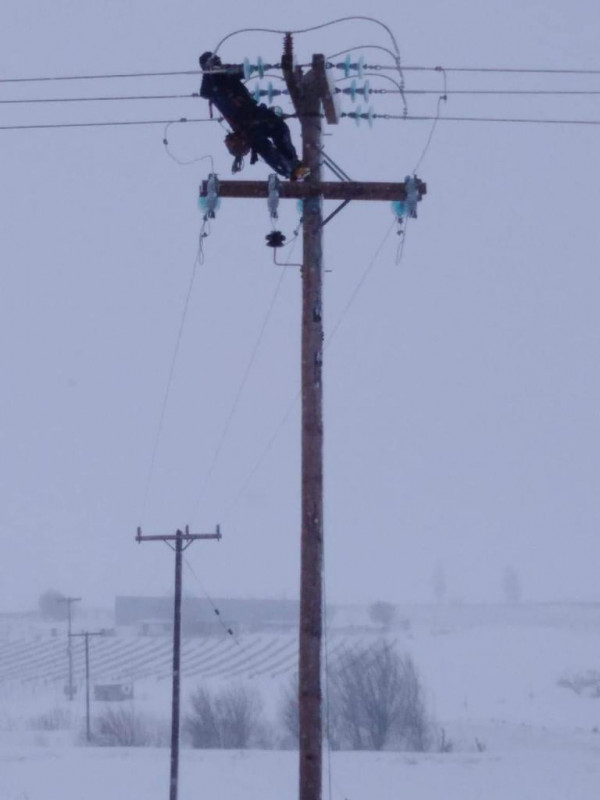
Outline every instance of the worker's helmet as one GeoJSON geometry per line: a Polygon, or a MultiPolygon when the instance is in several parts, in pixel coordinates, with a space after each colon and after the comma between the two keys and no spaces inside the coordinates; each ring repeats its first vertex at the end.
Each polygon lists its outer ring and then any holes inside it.
{"type": "Polygon", "coordinates": [[[248,154],[250,150],[250,144],[246,137],[241,132],[229,132],[225,138],[225,143],[230,154],[237,158],[242,158],[248,154]]]}
{"type": "Polygon", "coordinates": [[[201,68],[204,70],[210,69],[217,66],[221,66],[221,61],[219,57],[210,51],[206,51],[200,56],[199,61],[201,68]]]}

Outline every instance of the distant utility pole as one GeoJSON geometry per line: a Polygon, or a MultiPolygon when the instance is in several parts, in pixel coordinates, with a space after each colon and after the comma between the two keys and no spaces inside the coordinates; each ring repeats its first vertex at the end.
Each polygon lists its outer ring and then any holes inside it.
{"type": "Polygon", "coordinates": [[[106,634],[104,630],[94,632],[86,631],[78,633],[69,633],[69,642],[73,638],[80,637],[84,637],[85,641],[85,670],[86,692],[86,740],[89,744],[91,741],[90,701],[90,670],[89,647],[89,636],[102,636],[106,634]]]}
{"type": "Polygon", "coordinates": [[[178,790],[179,747],[180,709],[180,674],[181,628],[182,570],[182,554],[195,540],[221,539],[220,526],[217,524],[215,533],[197,534],[191,534],[187,525],[184,532],[178,529],[174,535],[143,535],[140,526],[137,530],[136,540],[139,544],[144,541],[161,541],[167,543],[175,553],[175,575],[174,608],[172,685],[171,755],[169,800],[177,800],[178,790]]]}
{"type": "Polygon", "coordinates": [[[68,658],[68,676],[67,697],[72,701],[74,697],[73,670],[73,663],[72,644],[71,640],[72,634],[72,604],[81,601],[82,597],[62,597],[58,600],[67,604],[68,626],[68,646],[67,650],[68,658]]]}
{"type": "MultiPolygon", "coordinates": [[[[335,89],[330,82],[324,54],[313,55],[311,69],[306,73],[294,63],[292,36],[286,33],[282,61],[283,76],[301,126],[304,164],[311,172],[304,182],[281,182],[278,197],[303,200],[302,332],[301,359],[302,436],[301,582],[300,589],[299,668],[299,800],[322,800],[322,702],[321,679],[323,534],[323,434],[322,389],[323,343],[322,280],[323,269],[322,246],[323,227],[338,211],[352,200],[374,200],[407,201],[407,183],[339,182],[323,182],[321,167],[324,156],[322,146],[322,115],[330,125],[340,121],[335,99],[335,89]],[[341,205],[324,220],[322,212],[323,199],[342,200],[341,205]]],[[[218,196],[225,198],[269,198],[267,181],[218,181],[218,196]]],[[[415,178],[413,189],[419,201],[426,192],[426,185],[415,178]]],[[[208,197],[212,188],[207,180],[201,187],[201,196],[208,197]]]]}

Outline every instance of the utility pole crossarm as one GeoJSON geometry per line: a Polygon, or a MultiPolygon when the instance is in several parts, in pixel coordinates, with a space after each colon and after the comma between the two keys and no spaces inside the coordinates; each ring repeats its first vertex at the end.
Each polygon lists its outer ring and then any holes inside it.
{"type": "Polygon", "coordinates": [[[189,533],[187,526],[184,532],[179,531],[175,534],[171,535],[142,535],[141,528],[137,528],[136,541],[139,543],[143,541],[162,541],[164,542],[181,540],[183,542],[190,542],[197,540],[220,540],[222,537],[219,524],[217,525],[215,533],[203,533],[195,534],[189,533]]]}
{"type": "MultiPolygon", "coordinates": [[[[316,182],[306,181],[301,183],[297,182],[281,182],[279,189],[280,199],[304,199],[312,197],[321,197],[328,200],[402,201],[407,199],[407,191],[405,182],[357,182],[353,181],[335,182],[316,182]]],[[[236,198],[241,199],[261,198],[268,199],[268,186],[266,181],[248,181],[226,180],[219,182],[219,196],[225,198],[236,198]]],[[[418,178],[416,184],[419,200],[427,191],[426,184],[418,178]]],[[[206,197],[208,189],[207,181],[203,181],[200,190],[200,197],[206,197]]]]}

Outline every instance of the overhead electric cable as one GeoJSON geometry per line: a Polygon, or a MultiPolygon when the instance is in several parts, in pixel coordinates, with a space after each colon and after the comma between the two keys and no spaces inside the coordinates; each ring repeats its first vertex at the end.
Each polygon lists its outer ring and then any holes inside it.
{"type": "Polygon", "coordinates": [[[167,125],[171,123],[196,123],[221,122],[221,118],[184,118],[173,120],[137,120],[93,122],[56,123],[28,124],[0,125],[0,131],[5,130],[32,130],[80,128],[103,127],[137,126],[152,125],[167,125]]]}
{"type": "Polygon", "coordinates": [[[333,59],[346,54],[360,50],[375,49],[382,51],[396,59],[396,54],[388,48],[382,46],[380,45],[370,44],[368,45],[362,45],[345,49],[341,51],[337,52],[326,57],[327,61],[331,61],[333,59]]]}
{"type": "Polygon", "coordinates": [[[292,34],[297,35],[323,29],[335,25],[345,22],[354,21],[367,21],[382,27],[388,34],[393,43],[397,55],[399,55],[399,50],[397,42],[391,29],[381,21],[373,17],[360,15],[343,16],[318,25],[297,29],[276,29],[257,27],[245,28],[234,31],[228,34],[220,40],[213,52],[217,53],[225,41],[237,35],[256,32],[265,33],[271,33],[279,35],[292,34]]]}
{"type": "Polygon", "coordinates": [[[219,458],[246,385],[253,367],[269,321],[281,289],[282,284],[286,274],[286,270],[282,270],[276,285],[257,337],[237,390],[234,399],[203,481],[190,519],[194,520],[200,503],[207,485],[213,473],[219,458]]]}
{"type": "Polygon", "coordinates": [[[7,99],[0,99],[0,105],[16,105],[37,104],[60,103],[89,102],[120,101],[156,100],[177,99],[196,99],[200,97],[199,93],[188,93],[186,94],[146,95],[114,96],[69,97],[53,98],[29,98],[7,99]]]}
{"type": "MultiPolygon", "coordinates": [[[[600,95],[600,89],[596,90],[558,90],[552,89],[548,90],[532,89],[523,90],[505,89],[450,89],[445,92],[449,95],[505,95],[509,96],[528,95],[547,95],[551,96],[588,95],[600,95]]],[[[434,94],[439,94],[439,90],[431,89],[413,89],[404,91],[405,94],[421,95],[434,94]]],[[[395,93],[391,90],[383,90],[371,89],[371,93],[395,93]]]]}
{"type": "MultiPolygon", "coordinates": [[[[535,89],[449,89],[443,93],[450,95],[498,95],[515,96],[524,95],[533,96],[537,95],[558,96],[584,96],[589,95],[591,96],[600,95],[600,89],[594,90],[561,90],[551,89],[547,90],[535,89]]],[[[440,94],[440,91],[436,89],[404,89],[403,93],[409,95],[431,95],[440,94]]],[[[370,87],[370,94],[396,94],[401,92],[399,90],[381,89],[370,87]]],[[[397,84],[395,80],[387,75],[375,73],[364,73],[365,77],[370,77],[385,78],[397,84]]]]}
{"type": "MultiPolygon", "coordinates": [[[[469,122],[531,124],[568,125],[591,126],[600,126],[600,119],[561,119],[525,118],[481,117],[445,116],[429,115],[404,115],[383,114],[371,113],[371,119],[390,120],[425,121],[434,121],[438,118],[440,121],[461,122],[469,122]]],[[[356,112],[342,112],[341,117],[356,118],[356,112]]],[[[357,116],[367,118],[368,114],[360,114],[357,116]]]]}
{"type": "MultiPolygon", "coordinates": [[[[203,76],[203,71],[194,69],[158,72],[115,73],[109,74],[80,74],[60,76],[47,76],[0,78],[0,84],[6,84],[63,82],[83,80],[101,80],[164,77],[191,76],[203,76]]],[[[525,74],[579,75],[595,76],[600,75],[600,69],[558,68],[512,68],[490,67],[456,67],[448,66],[443,68],[448,72],[486,73],[525,74]]],[[[441,71],[442,67],[438,66],[416,65],[402,66],[402,71],[419,71],[424,72],[441,71]]],[[[384,70],[396,70],[397,66],[392,64],[382,65],[365,65],[365,68],[372,68],[377,71],[384,70]]],[[[393,51],[376,45],[365,45],[363,49],[370,48],[381,49],[394,57],[393,51]]],[[[328,57],[334,58],[342,54],[360,48],[351,48],[328,57]]],[[[281,33],[281,31],[271,31],[275,33],[281,33]]]]}
{"type": "MultiPolygon", "coordinates": [[[[177,122],[195,123],[222,122],[222,117],[210,119],[192,118],[184,118],[177,120],[143,120],[95,122],[57,123],[0,125],[0,131],[66,129],[104,127],[113,127],[155,125],[164,125],[177,122]]],[[[484,117],[445,116],[439,117],[440,121],[465,122],[532,124],[591,126],[600,126],[600,119],[563,119],[484,117]]],[[[382,114],[372,113],[371,119],[380,120],[435,121],[438,115],[406,115],[382,114]]],[[[347,118],[355,118],[356,112],[342,112],[341,116],[347,118]]],[[[297,115],[289,114],[286,119],[297,115]]]]}
{"type": "MultiPolygon", "coordinates": [[[[419,66],[411,65],[407,66],[403,65],[403,71],[440,71],[443,69],[447,72],[488,73],[527,74],[582,75],[600,75],[600,69],[577,69],[545,68],[508,68],[486,67],[465,67],[419,66]]],[[[377,70],[395,69],[395,65],[365,65],[365,68],[373,68],[377,70]]]]}
{"type": "Polygon", "coordinates": [[[192,75],[202,75],[202,71],[198,69],[196,70],[153,72],[122,73],[106,74],[85,74],[62,76],[44,76],[30,77],[0,78],[0,84],[7,83],[23,83],[73,81],[79,80],[118,79],[155,77],[187,76],[192,75]]]}
{"type": "MultiPolygon", "coordinates": [[[[0,99],[0,105],[27,105],[73,103],[137,101],[174,100],[199,99],[199,92],[183,94],[97,96],[0,99]]],[[[534,96],[595,96],[600,95],[600,89],[448,89],[445,93],[449,95],[467,95],[534,96]]],[[[396,90],[370,87],[370,94],[381,94],[431,95],[441,93],[436,89],[402,89],[398,81],[386,74],[365,72],[363,77],[373,77],[390,81],[396,86],[396,90]]],[[[265,77],[283,80],[281,76],[266,73],[265,77]]],[[[351,75],[339,81],[354,80],[351,75]]],[[[259,80],[258,76],[253,76],[248,80],[259,80]]]]}
{"type": "Polygon", "coordinates": [[[240,642],[233,629],[232,626],[226,623],[223,618],[220,610],[206,590],[200,578],[193,568],[188,558],[184,554],[183,559],[186,566],[198,583],[205,597],[211,606],[216,617],[226,633],[233,638],[234,642],[239,646],[240,642]]]}
{"type": "MultiPolygon", "coordinates": [[[[224,511],[223,518],[227,518],[236,506],[256,474],[281,433],[297,404],[301,394],[299,389],[290,401],[278,423],[244,481],[224,511]]],[[[360,291],[387,241],[396,223],[394,221],[384,235],[374,254],[362,274],[324,344],[325,349],[329,346],[360,291]]]]}
{"type": "Polygon", "coordinates": [[[153,445],[142,501],[140,519],[143,521],[147,504],[151,483],[154,472],[160,441],[164,425],[168,403],[176,365],[192,293],[197,273],[197,267],[202,261],[201,252],[202,238],[200,238],[198,250],[193,265],[186,294],[175,344],[173,351],[165,390],[163,396],[157,429],[153,445]]]}

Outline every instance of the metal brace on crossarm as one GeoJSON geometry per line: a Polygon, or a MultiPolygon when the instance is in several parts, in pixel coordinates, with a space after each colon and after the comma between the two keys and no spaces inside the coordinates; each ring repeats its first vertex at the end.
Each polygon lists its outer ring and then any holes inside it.
{"type": "Polygon", "coordinates": [[[201,192],[199,200],[200,206],[204,212],[204,222],[215,218],[217,210],[220,204],[219,191],[219,181],[216,173],[210,173],[206,182],[206,192],[201,192]]]}

